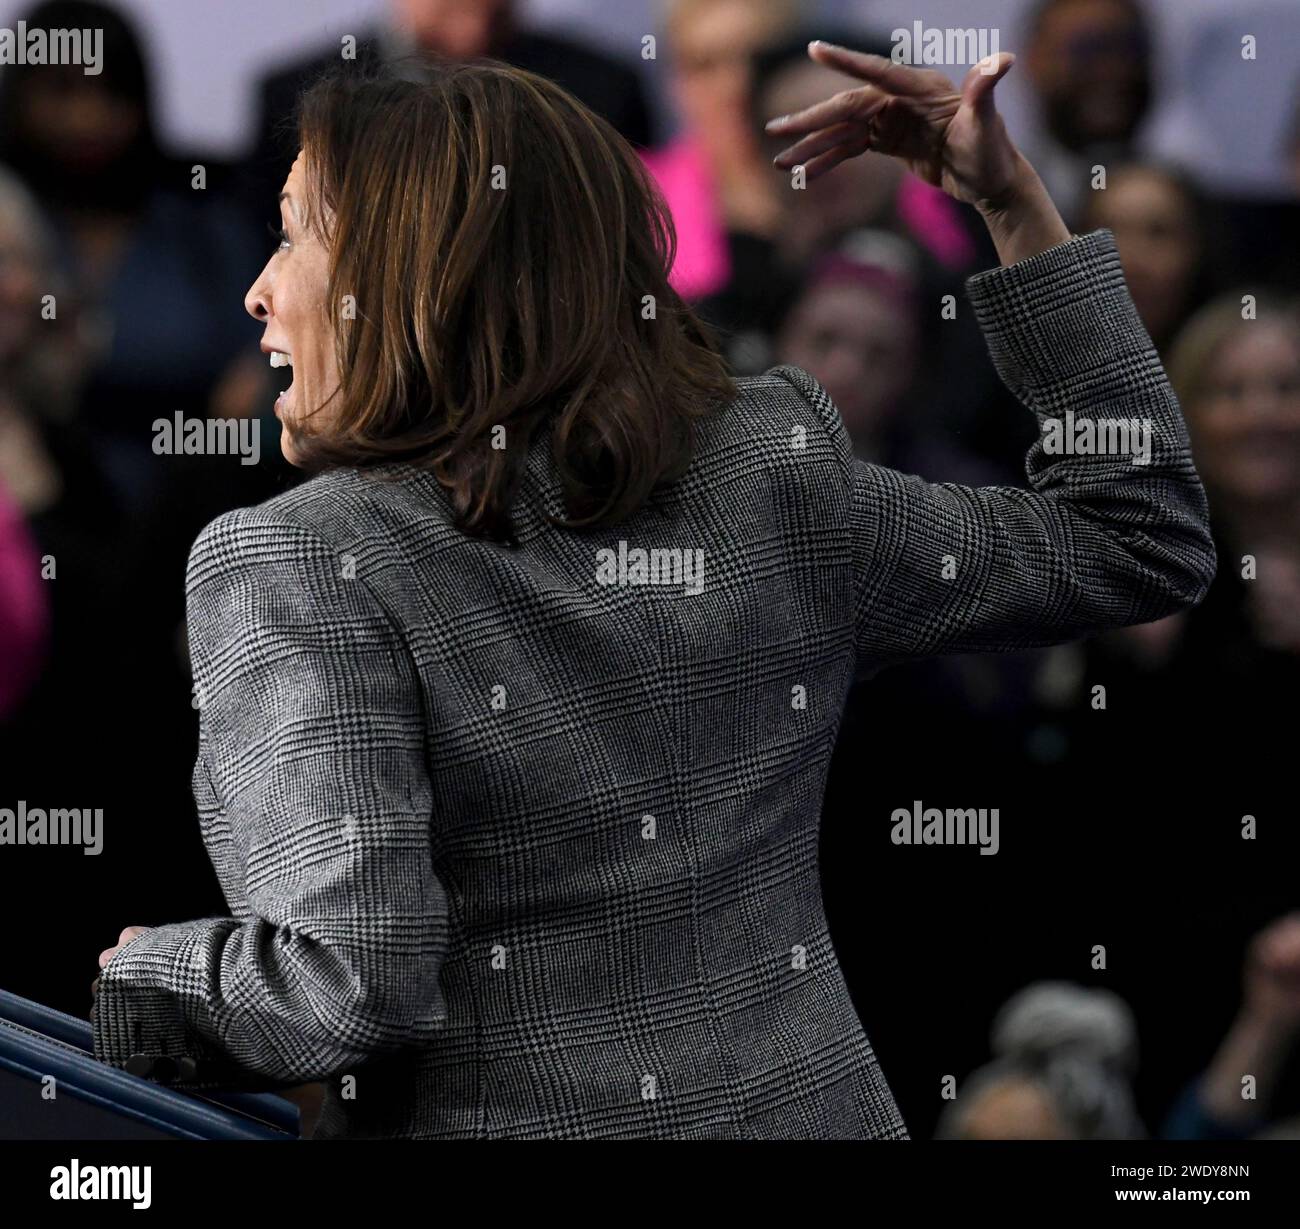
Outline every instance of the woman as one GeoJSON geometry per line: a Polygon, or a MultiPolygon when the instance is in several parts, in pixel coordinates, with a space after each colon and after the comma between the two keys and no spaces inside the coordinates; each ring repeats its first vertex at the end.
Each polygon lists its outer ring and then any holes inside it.
{"type": "Polygon", "coordinates": [[[1083,215],[1089,228],[1109,228],[1115,236],[1127,283],[1142,320],[1162,356],[1166,356],[1178,332],[1190,315],[1210,297],[1215,280],[1209,268],[1205,218],[1206,208],[1192,179],[1182,170],[1156,164],[1133,162],[1111,168],[1107,190],[1091,192],[1083,215]]]}
{"type": "Polygon", "coordinates": [[[810,53],[866,83],[774,126],[798,141],[779,163],[806,160],[809,177],[871,146],[896,155],[956,196],[979,203],[1007,268],[972,279],[971,293],[1003,375],[1038,415],[1147,415],[1153,428],[1150,465],[1110,456],[1029,454],[1036,492],[935,486],[856,461],[837,411],[810,376],[786,366],[732,388],[668,282],[664,220],[633,150],[554,85],[500,65],[458,66],[433,83],[326,85],[305,102],[299,156],[282,194],[283,241],[245,301],[295,376],[277,405],[293,460],[325,472],[263,505],[221,516],[198,537],[188,568],[189,625],[201,730],[195,785],[202,828],[234,916],[127,931],[103,954],[94,1023],[96,1053],[108,1062],[197,1086],[327,1083],[317,1137],[906,1137],[906,1129],[846,991],[823,916],[817,876],[817,813],[849,681],[911,656],[1050,643],[1108,625],[1148,620],[1199,600],[1215,567],[1205,508],[1177,408],[1128,297],[1108,234],[1072,238],[995,115],[991,91],[1012,57],[952,88],[941,75],[817,44],[810,53]]]}
{"type": "Polygon", "coordinates": [[[678,245],[669,283],[688,301],[718,293],[727,285],[732,273],[727,234],[734,231],[770,237],[780,221],[780,186],[762,153],[750,110],[753,56],[794,28],[799,11],[795,0],[671,0],[664,18],[670,53],[670,87],[682,129],[667,145],[642,154],[672,215],[678,245]]]}
{"type": "Polygon", "coordinates": [[[1252,292],[1253,313],[1243,318],[1243,293],[1228,293],[1200,309],[1181,332],[1168,358],[1170,375],[1186,414],[1190,434],[1199,455],[1204,457],[1204,481],[1217,510],[1219,535],[1235,554],[1295,554],[1300,530],[1300,302],[1275,291],[1252,292]]]}

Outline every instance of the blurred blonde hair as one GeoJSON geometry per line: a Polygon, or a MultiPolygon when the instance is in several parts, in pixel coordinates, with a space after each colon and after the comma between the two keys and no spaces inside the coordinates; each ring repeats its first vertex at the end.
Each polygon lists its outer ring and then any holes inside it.
{"type": "Polygon", "coordinates": [[[1167,367],[1170,380],[1185,414],[1193,415],[1197,406],[1204,398],[1211,370],[1224,345],[1238,332],[1258,322],[1267,320],[1291,328],[1300,337],[1300,301],[1280,291],[1250,292],[1255,299],[1256,316],[1253,322],[1242,317],[1244,292],[1226,294],[1215,299],[1196,312],[1180,330],[1170,351],[1167,367]]]}
{"type": "Polygon", "coordinates": [[[803,10],[802,0],[665,0],[664,24],[671,42],[676,43],[680,36],[683,26],[704,10],[726,3],[744,3],[753,11],[755,24],[762,28],[764,41],[774,41],[793,30],[799,23],[803,10]]]}

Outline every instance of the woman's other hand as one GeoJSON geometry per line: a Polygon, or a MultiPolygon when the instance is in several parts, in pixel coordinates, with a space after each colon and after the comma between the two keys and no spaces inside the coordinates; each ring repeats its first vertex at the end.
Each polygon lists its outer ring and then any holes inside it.
{"type": "Polygon", "coordinates": [[[149,927],[133,926],[126,928],[121,932],[117,944],[101,952],[99,956],[99,966],[102,970],[119,950],[135,938],[149,930],[149,927]]]}
{"type": "MultiPolygon", "coordinates": [[[[117,944],[101,952],[98,959],[99,969],[103,969],[120,949],[134,939],[147,931],[150,927],[133,926],[124,929],[119,936],[117,944]]],[[[97,996],[100,982],[98,976],[91,984],[92,1004],[97,996]]]]}

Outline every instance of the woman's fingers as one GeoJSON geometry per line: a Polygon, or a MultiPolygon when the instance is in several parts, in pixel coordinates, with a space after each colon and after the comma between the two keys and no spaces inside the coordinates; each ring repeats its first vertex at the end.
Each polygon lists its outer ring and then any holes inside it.
{"type": "Polygon", "coordinates": [[[872,144],[870,136],[861,136],[857,140],[839,144],[832,150],[813,159],[805,165],[805,182],[812,182],[846,160],[860,155],[868,150],[872,144]]]}
{"type": "Polygon", "coordinates": [[[104,968],[120,949],[135,938],[149,930],[151,927],[133,926],[122,929],[117,945],[102,951],[99,956],[98,962],[100,969],[104,968]]]}
{"type": "Polygon", "coordinates": [[[866,85],[841,91],[823,102],[767,123],[767,133],[801,139],[774,158],[775,165],[783,169],[803,165],[808,180],[817,178],[842,162],[875,147],[895,155],[906,149],[913,161],[924,160],[937,183],[936,151],[946,141],[947,123],[963,100],[982,118],[992,111],[992,89],[1015,61],[1009,52],[982,60],[966,77],[960,96],[950,80],[941,73],[898,63],[887,57],[859,52],[818,41],[809,45],[809,56],[821,65],[866,81],[866,85]],[[881,128],[882,112],[891,120],[881,128]]]}
{"type": "Polygon", "coordinates": [[[1015,61],[1014,53],[1002,52],[981,61],[971,68],[962,84],[961,93],[963,103],[972,107],[978,112],[984,112],[992,108],[994,87],[1007,73],[1015,61]]]}
{"type": "Polygon", "coordinates": [[[840,145],[857,142],[869,136],[869,129],[863,129],[868,117],[863,119],[852,123],[839,123],[813,133],[779,154],[773,161],[776,166],[782,169],[790,169],[798,165],[807,165],[810,160],[840,145]]]}
{"type": "Polygon", "coordinates": [[[892,94],[904,96],[922,96],[935,92],[936,87],[942,90],[952,90],[952,84],[943,74],[931,69],[920,69],[894,61],[888,57],[854,51],[840,46],[815,40],[809,46],[809,57],[826,66],[866,81],[892,94]]]}
{"type": "Polygon", "coordinates": [[[795,136],[809,134],[840,123],[852,122],[860,117],[872,100],[867,87],[841,92],[822,102],[795,113],[767,122],[766,129],[767,133],[779,136],[795,136]]]}
{"type": "Polygon", "coordinates": [[[814,42],[809,45],[809,54],[817,62],[868,82],[865,86],[843,91],[822,102],[798,112],[771,120],[766,125],[766,132],[780,136],[806,135],[836,124],[860,119],[873,104],[877,107],[891,97],[923,97],[953,92],[952,83],[939,72],[915,68],[878,55],[856,52],[832,44],[814,42]]]}
{"type": "Polygon", "coordinates": [[[869,85],[844,91],[801,111],[769,121],[766,126],[767,133],[779,136],[799,136],[814,133],[837,124],[859,122],[872,117],[890,97],[887,93],[869,85]]]}

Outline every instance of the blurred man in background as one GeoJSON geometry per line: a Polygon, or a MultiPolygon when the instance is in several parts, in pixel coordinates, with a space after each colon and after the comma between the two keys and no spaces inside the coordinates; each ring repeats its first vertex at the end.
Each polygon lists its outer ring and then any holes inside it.
{"type": "Polygon", "coordinates": [[[354,55],[359,71],[389,65],[404,75],[419,74],[421,59],[454,61],[491,57],[536,73],[558,83],[607,120],[632,143],[643,147],[651,141],[651,120],[636,70],[569,38],[520,28],[513,0],[391,0],[386,22],[359,35],[353,48],[337,42],[270,74],[259,84],[259,118],[255,144],[249,160],[247,188],[250,206],[269,219],[279,215],[274,200],[297,149],[293,123],[299,93],[309,81],[354,55]]]}
{"type": "Polygon", "coordinates": [[[1137,1027],[1132,1011],[1119,996],[1107,990],[1046,981],[1025,988],[1007,1001],[994,1021],[990,1038],[995,1060],[968,1077],[942,1115],[935,1136],[941,1139],[1074,1139],[1111,1140],[1144,1138],[1147,1134],[1135,1107],[1130,1081],[1137,1065],[1137,1027]]]}
{"type": "Polygon", "coordinates": [[[1127,154],[1149,110],[1152,90],[1151,41],[1144,10],[1138,0],[1040,0],[1032,11],[1025,32],[1025,68],[1035,96],[1039,132],[1023,144],[1068,223],[1076,221],[1090,185],[1093,166],[1127,154]]]}

